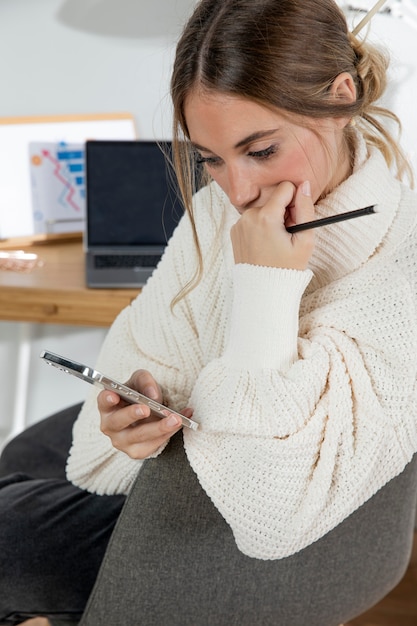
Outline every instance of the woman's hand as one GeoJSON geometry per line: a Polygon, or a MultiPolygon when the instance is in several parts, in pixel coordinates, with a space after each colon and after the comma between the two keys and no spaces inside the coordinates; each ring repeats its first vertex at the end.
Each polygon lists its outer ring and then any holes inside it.
{"type": "MultiPolygon", "coordinates": [[[[170,413],[164,419],[152,414],[150,408],[143,404],[129,404],[124,401],[115,392],[104,390],[98,396],[98,406],[101,418],[101,431],[109,437],[114,447],[124,452],[133,459],[144,459],[156,452],[161,446],[169,440],[172,435],[182,427],[180,418],[170,413]]],[[[163,399],[161,389],[149,372],[145,370],[137,370],[130,378],[126,385],[156,401],[162,403],[163,399]]],[[[183,414],[187,417],[192,417],[192,409],[185,409],[183,414]]]]}
{"type": "Polygon", "coordinates": [[[246,209],[239,220],[231,229],[231,238],[233,247],[235,263],[245,263],[256,265],[302,270],[306,269],[314,247],[314,231],[310,229],[294,234],[287,233],[286,227],[296,224],[313,220],[315,212],[310,190],[310,185],[307,181],[297,188],[291,182],[282,182],[274,190],[271,196],[263,207],[246,209]]]}

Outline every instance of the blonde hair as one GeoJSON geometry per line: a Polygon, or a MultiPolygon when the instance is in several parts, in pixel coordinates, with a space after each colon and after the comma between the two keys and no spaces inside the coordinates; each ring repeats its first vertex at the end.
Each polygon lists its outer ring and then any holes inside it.
{"type": "MultiPolygon", "coordinates": [[[[174,147],[174,162],[184,203],[190,215],[199,261],[194,275],[183,291],[182,295],[194,287],[201,277],[202,261],[192,210],[193,176],[193,155],[186,141],[189,137],[184,110],[186,98],[196,86],[208,90],[241,97],[301,118],[351,117],[369,145],[378,146],[388,165],[401,180],[407,174],[412,184],[411,169],[389,127],[394,123],[400,133],[400,122],[394,113],[378,104],[386,88],[389,59],[386,53],[349,32],[345,16],[334,0],[201,0],[189,20],[178,43],[171,82],[171,94],[174,111],[173,143],[174,147]],[[344,72],[349,72],[355,84],[357,96],[354,102],[338,101],[328,96],[335,77],[344,72]]],[[[345,129],[347,145],[351,146],[352,127],[348,124],[345,129]]]]}

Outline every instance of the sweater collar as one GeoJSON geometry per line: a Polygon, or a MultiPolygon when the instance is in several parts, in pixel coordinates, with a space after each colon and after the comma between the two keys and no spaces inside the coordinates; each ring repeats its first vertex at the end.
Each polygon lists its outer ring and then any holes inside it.
{"type": "Polygon", "coordinates": [[[394,179],[380,151],[372,147],[368,149],[362,137],[358,133],[355,162],[352,175],[332,192],[316,205],[316,219],[373,205],[377,208],[378,213],[372,214],[322,227],[316,229],[316,246],[309,266],[315,276],[310,284],[309,291],[315,289],[344,276],[358,268],[372,256],[390,229],[398,209],[401,193],[400,183],[394,179]]]}
{"type": "MultiPolygon", "coordinates": [[[[361,266],[371,257],[383,240],[390,228],[397,212],[401,195],[401,184],[395,180],[379,150],[372,147],[368,148],[362,136],[357,132],[356,141],[355,160],[352,174],[332,192],[316,204],[316,219],[374,205],[378,208],[378,213],[372,214],[315,229],[316,242],[315,249],[309,265],[314,275],[306,291],[310,292],[348,274],[361,266]]],[[[231,227],[240,217],[236,210],[216,183],[212,183],[212,188],[216,193],[222,210],[225,263],[230,273],[234,264],[229,231],[231,227]]]]}

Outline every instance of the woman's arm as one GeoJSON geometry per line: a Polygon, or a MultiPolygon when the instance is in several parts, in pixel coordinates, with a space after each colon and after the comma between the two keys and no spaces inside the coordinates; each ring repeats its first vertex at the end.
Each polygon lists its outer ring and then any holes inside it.
{"type": "MultiPolygon", "coordinates": [[[[138,370],[148,370],[157,390],[161,386],[161,396],[157,398],[181,413],[185,408],[202,362],[200,346],[187,301],[183,299],[172,312],[170,303],[192,273],[196,262],[191,231],[188,219],[184,218],[179,225],[156,271],[135,301],[119,314],[105,338],[96,366],[98,370],[124,383],[138,370]]],[[[118,428],[118,424],[105,423],[106,436],[101,430],[100,416],[97,404],[98,390],[92,389],[75,424],[73,442],[67,466],[68,478],[81,487],[99,493],[127,493],[142,464],[141,460],[129,457],[124,451],[115,448],[109,436],[113,427],[118,428]]],[[[114,407],[104,407],[105,399],[101,396],[102,407],[109,415],[114,407]]],[[[166,439],[179,428],[166,428],[166,439]]],[[[141,391],[149,396],[146,380],[141,391]]],[[[124,447],[119,438],[116,443],[124,447]]],[[[132,407],[123,412],[135,411],[132,407]]],[[[208,221],[207,230],[211,227],[208,221]]]]}
{"type": "Polygon", "coordinates": [[[414,291],[398,264],[374,261],[347,277],[303,298],[297,353],[288,351],[289,334],[284,326],[273,335],[271,347],[262,338],[262,328],[269,328],[293,300],[294,292],[284,270],[272,270],[273,276],[259,268],[241,266],[235,270],[243,275],[236,281],[235,305],[240,309],[233,311],[229,345],[222,356],[208,364],[197,380],[190,403],[202,424],[201,433],[184,433],[187,455],[203,486],[232,528],[240,549],[250,556],[264,559],[285,557],[316,540],[340,522],[404,467],[417,447],[416,411],[417,325],[414,291]],[[268,297],[275,277],[274,296],[268,297]],[[258,295],[251,305],[251,293],[258,295]]]}

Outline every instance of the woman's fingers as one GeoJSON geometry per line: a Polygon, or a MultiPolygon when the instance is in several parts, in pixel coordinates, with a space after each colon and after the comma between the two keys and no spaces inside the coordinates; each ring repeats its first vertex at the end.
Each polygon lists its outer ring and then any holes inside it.
{"type": "Polygon", "coordinates": [[[148,370],[141,369],[134,372],[126,384],[129,387],[143,394],[149,398],[158,402],[162,402],[162,390],[148,370]]]}
{"type": "MultiPolygon", "coordinates": [[[[167,410],[166,416],[162,418],[154,414],[146,404],[129,404],[120,398],[116,392],[105,390],[98,395],[97,401],[101,419],[101,431],[111,439],[112,444],[115,448],[124,452],[133,458],[140,459],[146,458],[155,452],[177,431],[182,427],[181,418],[167,410]]],[[[132,375],[125,385],[157,401],[162,403],[162,390],[150,373],[145,370],[137,370],[132,375]]],[[[189,408],[184,410],[185,417],[192,417],[193,410],[189,408]]]]}
{"type": "Polygon", "coordinates": [[[311,197],[310,182],[306,181],[297,188],[294,199],[294,202],[287,214],[285,222],[285,226],[287,227],[302,223],[313,221],[315,218],[315,208],[311,197]]]}
{"type": "Polygon", "coordinates": [[[231,230],[231,238],[233,247],[235,262],[272,267],[303,270],[307,268],[314,246],[314,233],[310,230],[304,231],[301,237],[289,234],[286,228],[290,225],[314,219],[314,207],[308,182],[303,183],[297,188],[291,183],[287,181],[276,186],[268,200],[261,208],[247,209],[231,230]]]}
{"type": "Polygon", "coordinates": [[[111,438],[113,446],[129,455],[131,458],[140,459],[146,458],[158,450],[160,446],[167,442],[173,434],[179,430],[182,426],[181,419],[172,414],[164,418],[160,418],[150,421],[139,420],[133,423],[128,427],[116,432],[111,432],[111,438]]]}
{"type": "Polygon", "coordinates": [[[101,431],[111,439],[112,444],[115,448],[124,452],[133,458],[142,459],[153,453],[177,431],[182,427],[181,419],[177,416],[170,413],[164,418],[152,415],[150,409],[145,405],[132,404],[119,407],[119,403],[114,404],[113,398],[116,394],[103,391],[99,394],[98,400],[101,417],[101,431]]]}

